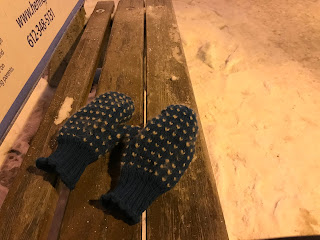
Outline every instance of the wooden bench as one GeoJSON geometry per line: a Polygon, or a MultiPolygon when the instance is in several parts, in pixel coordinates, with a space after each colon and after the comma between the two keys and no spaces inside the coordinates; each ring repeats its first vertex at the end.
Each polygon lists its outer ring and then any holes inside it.
{"type": "Polygon", "coordinates": [[[171,104],[184,104],[197,111],[195,100],[187,68],[177,24],[171,0],[147,0],[144,7],[144,0],[120,0],[113,22],[111,17],[114,7],[114,2],[98,2],[96,7],[84,31],[61,80],[48,110],[33,140],[20,169],[11,187],[0,212],[0,235],[2,240],[9,239],[148,239],[156,240],[174,239],[228,239],[227,233],[201,125],[196,147],[196,156],[180,182],[171,190],[157,199],[146,211],[146,215],[139,224],[130,226],[103,212],[96,204],[101,195],[108,191],[118,173],[115,168],[107,164],[109,155],[89,165],[74,190],[70,192],[55,176],[42,172],[35,167],[35,160],[42,156],[49,156],[55,147],[57,132],[64,122],[57,125],[54,122],[66,98],[73,98],[71,114],[85,105],[103,48],[103,44],[109,39],[96,95],[109,91],[117,91],[125,93],[133,99],[136,111],[129,123],[142,126],[150,119],[159,114],[162,109],[171,104]],[[107,35],[112,24],[111,33],[107,35]]]}

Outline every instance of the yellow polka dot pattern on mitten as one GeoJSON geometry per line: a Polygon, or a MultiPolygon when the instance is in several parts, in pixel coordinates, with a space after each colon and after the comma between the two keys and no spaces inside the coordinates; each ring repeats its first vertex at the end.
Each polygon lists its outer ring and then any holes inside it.
{"type": "Polygon", "coordinates": [[[69,189],[73,189],[87,165],[95,161],[100,157],[106,154],[114,145],[118,144],[124,134],[131,130],[120,124],[130,119],[134,110],[134,106],[131,98],[121,93],[115,92],[108,92],[99,96],[90,103],[78,111],[70,117],[59,132],[58,141],[58,147],[56,151],[47,158],[41,158],[36,161],[37,167],[48,172],[55,172],[59,174],[61,179],[69,189]]]}
{"type": "Polygon", "coordinates": [[[130,119],[134,110],[134,106],[132,100],[124,94],[116,92],[109,92],[99,96],[86,106],[74,114],[65,124],[61,130],[58,140],[63,141],[65,135],[70,134],[78,140],[81,141],[87,145],[95,152],[97,156],[105,154],[113,144],[119,142],[121,135],[121,129],[117,129],[118,125],[130,119]]]}
{"type": "MultiPolygon", "coordinates": [[[[144,129],[131,141],[126,153],[130,158],[130,162],[135,163],[127,167],[136,168],[144,172],[149,175],[152,171],[153,176],[161,187],[163,191],[166,191],[175,185],[188,167],[194,155],[195,142],[198,129],[195,112],[183,105],[172,105],[163,110],[159,116],[149,121],[144,129]]],[[[122,165],[125,166],[128,161],[127,159],[122,160],[122,165]]]]}
{"type": "Polygon", "coordinates": [[[128,223],[134,223],[138,222],[142,213],[157,197],[175,186],[188,167],[193,158],[195,150],[195,144],[198,128],[195,111],[183,105],[172,105],[163,110],[160,115],[148,122],[145,128],[140,131],[138,135],[132,138],[123,152],[121,174],[118,186],[112,191],[102,196],[102,201],[105,207],[115,204],[126,213],[128,223]]]}

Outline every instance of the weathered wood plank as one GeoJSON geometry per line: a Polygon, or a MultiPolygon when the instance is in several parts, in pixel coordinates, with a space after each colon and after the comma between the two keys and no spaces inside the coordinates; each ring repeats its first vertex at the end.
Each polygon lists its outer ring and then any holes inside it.
{"type": "Polygon", "coordinates": [[[71,114],[84,105],[88,95],[96,69],[98,60],[100,56],[101,44],[114,7],[113,1],[108,3],[98,3],[97,8],[105,11],[96,12],[92,15],[61,81],[57,89],[54,97],[47,112],[44,117],[22,164],[19,172],[2,206],[0,213],[0,235],[2,240],[7,239],[47,239],[48,232],[50,228],[58,197],[58,193],[48,180],[49,179],[53,184],[57,177],[45,173],[35,168],[35,160],[41,156],[49,156],[56,144],[55,141],[57,132],[64,122],[56,125],[54,122],[65,99],[70,98],[72,102],[72,106],[71,114]]]}
{"type": "MultiPolygon", "coordinates": [[[[213,239],[228,239],[223,214],[221,208],[204,137],[200,124],[199,134],[196,146],[196,156],[180,182],[171,190],[156,200],[147,211],[147,238],[151,240],[156,239],[181,239],[185,240],[190,239],[202,239],[206,240],[213,239]]],[[[162,109],[171,104],[183,104],[189,106],[197,112],[196,104],[188,71],[177,24],[171,0],[146,0],[146,33],[147,55],[147,118],[150,119],[159,114],[162,109]]],[[[197,120],[200,122],[199,115],[197,120]]]]}
{"type": "MultiPolygon", "coordinates": [[[[97,92],[97,96],[108,91],[118,91],[126,94],[133,99],[135,106],[135,112],[129,123],[136,125],[143,125],[143,61],[144,39],[144,19],[143,0],[120,0],[114,19],[104,64],[102,70],[97,92]]],[[[60,239],[141,239],[141,225],[128,226],[128,225],[110,215],[105,214],[99,207],[95,205],[102,194],[106,193],[114,183],[115,177],[119,175],[120,159],[110,157],[116,167],[108,169],[109,155],[95,162],[88,167],[78,183],[76,188],[71,192],[63,221],[60,235],[60,239]],[[114,178],[111,180],[110,175],[114,178]]]]}
{"type": "Polygon", "coordinates": [[[79,41],[85,25],[85,11],[83,7],[82,7],[75,16],[71,22],[68,28],[64,34],[52,56],[48,65],[48,84],[52,87],[57,87],[63,75],[79,41]]]}

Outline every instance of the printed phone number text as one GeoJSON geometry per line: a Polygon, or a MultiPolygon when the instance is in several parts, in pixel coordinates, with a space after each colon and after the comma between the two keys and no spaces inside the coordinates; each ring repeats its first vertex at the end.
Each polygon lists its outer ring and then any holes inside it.
{"type": "Polygon", "coordinates": [[[55,18],[55,15],[52,9],[50,8],[44,15],[44,20],[42,17],[39,21],[37,25],[35,25],[35,27],[27,36],[27,40],[30,47],[34,47],[36,43],[37,43],[44,32],[55,18]]]}

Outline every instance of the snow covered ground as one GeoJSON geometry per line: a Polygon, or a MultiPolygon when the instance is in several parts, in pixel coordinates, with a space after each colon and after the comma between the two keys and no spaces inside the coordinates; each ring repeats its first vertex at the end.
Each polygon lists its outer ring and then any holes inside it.
{"type": "MultiPolygon", "coordinates": [[[[320,188],[319,184],[320,156],[320,22],[320,1],[314,0],[299,1],[273,0],[173,0],[190,74],[211,159],[214,173],[230,239],[250,239],[285,236],[320,234],[320,188]]],[[[29,126],[22,120],[21,124],[12,131],[0,148],[0,163],[17,152],[9,150],[18,149],[20,153],[25,153],[33,130],[28,134],[22,126],[29,126]]],[[[89,18],[97,0],[86,0],[85,7],[89,18]]],[[[34,119],[40,119],[36,113],[38,108],[43,109],[45,102],[37,101],[41,104],[32,108],[34,119]]],[[[38,99],[50,99],[50,89],[46,95],[39,87],[38,99]]],[[[38,85],[44,89],[45,82],[40,81],[38,85]]],[[[3,185],[0,189],[5,193],[7,188],[3,185]]],[[[21,119],[28,119],[29,114],[24,115],[21,119]]],[[[0,184],[3,179],[0,173],[0,184]]]]}
{"type": "Polygon", "coordinates": [[[297,1],[261,0],[257,1],[239,0],[211,0],[185,1],[174,1],[176,14],[191,77],[202,121],[229,235],[231,239],[247,239],[294,235],[320,234],[320,195],[319,176],[320,164],[319,160],[320,152],[319,144],[320,136],[320,14],[320,1],[297,1]]]}

